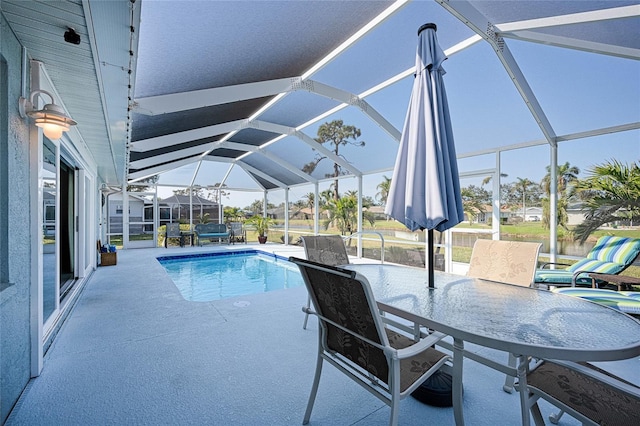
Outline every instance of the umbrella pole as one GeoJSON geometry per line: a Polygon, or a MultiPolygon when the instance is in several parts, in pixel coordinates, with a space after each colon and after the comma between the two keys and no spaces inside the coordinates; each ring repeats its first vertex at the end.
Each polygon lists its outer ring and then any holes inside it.
{"type": "MultiPolygon", "coordinates": [[[[448,407],[452,406],[452,376],[444,372],[440,369],[433,374],[415,390],[411,393],[413,397],[426,404],[439,407],[448,407]]],[[[428,289],[434,289],[434,231],[430,228],[427,233],[427,242],[428,246],[427,250],[428,274],[428,289]]]]}
{"type": "Polygon", "coordinates": [[[427,245],[428,257],[427,255],[428,263],[428,285],[430,289],[435,288],[434,283],[434,233],[433,229],[428,229],[428,240],[427,245]]]}

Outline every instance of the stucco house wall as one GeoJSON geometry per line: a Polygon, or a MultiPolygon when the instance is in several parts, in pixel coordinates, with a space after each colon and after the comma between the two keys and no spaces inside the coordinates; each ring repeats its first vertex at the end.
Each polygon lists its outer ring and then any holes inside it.
{"type": "Polygon", "coordinates": [[[31,308],[30,304],[31,262],[32,255],[31,250],[30,220],[31,214],[30,197],[24,195],[31,193],[30,182],[30,158],[29,131],[27,123],[18,115],[18,100],[21,94],[21,48],[3,16],[0,22],[0,130],[0,155],[2,159],[0,165],[0,254],[0,280],[4,283],[0,292],[0,322],[2,329],[0,335],[0,423],[4,422],[31,376],[31,333],[30,324],[31,308]]]}

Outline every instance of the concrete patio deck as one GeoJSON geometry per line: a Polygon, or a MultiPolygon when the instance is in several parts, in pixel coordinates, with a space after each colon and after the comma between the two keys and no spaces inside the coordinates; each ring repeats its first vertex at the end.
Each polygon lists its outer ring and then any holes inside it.
{"type": "MultiPolygon", "coordinates": [[[[210,302],[191,302],[184,300],[155,257],[159,255],[253,248],[274,252],[283,256],[303,256],[302,249],[294,246],[244,244],[185,248],[123,250],[118,253],[118,265],[98,268],[87,283],[73,309],[46,355],[42,374],[30,382],[8,420],[6,425],[301,425],[314,373],[318,325],[312,320],[307,330],[302,330],[303,314],[300,309],[306,302],[306,291],[303,287],[210,302]]],[[[311,425],[387,425],[390,409],[328,364],[324,370],[311,421],[311,425]]],[[[501,391],[504,375],[467,359],[464,368],[464,411],[467,425],[520,425],[519,398],[501,391]]],[[[454,425],[452,408],[429,407],[409,397],[401,402],[400,425],[454,425]]],[[[640,358],[622,362],[598,364],[635,383],[640,383],[640,358]]],[[[486,355],[505,361],[506,354],[477,347],[486,355]]],[[[565,415],[560,425],[580,424],[565,415]]],[[[544,404],[542,413],[549,414],[552,409],[544,404]]]]}

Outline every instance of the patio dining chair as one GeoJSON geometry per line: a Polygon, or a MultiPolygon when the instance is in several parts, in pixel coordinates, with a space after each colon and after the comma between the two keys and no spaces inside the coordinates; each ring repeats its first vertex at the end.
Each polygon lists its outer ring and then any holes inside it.
{"type": "Polygon", "coordinates": [[[535,283],[547,286],[560,287],[592,286],[593,280],[588,276],[589,272],[608,274],[619,274],[629,267],[640,254],[640,239],[614,236],[604,236],[599,238],[594,246],[583,259],[563,269],[548,269],[548,267],[557,265],[566,266],[566,264],[547,263],[535,272],[535,283]]]}
{"type": "MultiPolygon", "coordinates": [[[[317,263],[333,266],[349,264],[349,259],[343,239],[340,235],[320,235],[316,236],[302,236],[301,239],[307,259],[317,263]]],[[[310,313],[306,313],[302,329],[306,329],[310,313]]],[[[312,299],[308,296],[306,308],[310,308],[312,299]]]]}
{"type": "Polygon", "coordinates": [[[308,307],[307,312],[319,318],[319,341],[315,375],[303,422],[308,424],[315,401],[324,361],[329,363],[391,407],[390,425],[396,425],[398,421],[399,401],[411,393],[451,358],[431,347],[446,335],[439,333],[425,335],[423,339],[418,336],[409,337],[402,333],[407,331],[406,325],[381,315],[369,283],[366,278],[356,272],[292,257],[288,260],[298,265],[316,311],[308,307]]]}
{"type": "MultiPolygon", "coordinates": [[[[537,261],[541,245],[540,243],[478,239],[475,243],[472,252],[469,269],[467,275],[476,278],[514,285],[529,287],[534,286],[534,277],[537,265],[537,261]]],[[[503,388],[505,392],[512,393],[516,377],[507,375],[503,388]]],[[[517,362],[515,355],[509,354],[508,366],[515,367],[517,362]]]]}
{"type": "Polygon", "coordinates": [[[241,243],[239,242],[247,243],[246,232],[243,226],[242,222],[232,222],[229,224],[230,232],[230,238],[231,242],[235,244],[236,242],[241,243]]]}
{"type": "Polygon", "coordinates": [[[541,360],[537,362],[528,371],[526,377],[526,386],[517,386],[522,395],[521,400],[526,405],[523,410],[523,415],[532,415],[536,425],[540,426],[545,424],[537,401],[541,398],[562,410],[549,416],[550,421],[556,424],[565,412],[586,425],[602,425],[631,426],[640,424],[640,388],[635,385],[590,364],[583,362],[579,363],[541,360]]]}
{"type": "Polygon", "coordinates": [[[183,238],[180,229],[180,223],[170,223],[166,225],[166,231],[164,243],[164,247],[167,248],[169,238],[178,239],[181,247],[184,245],[183,238]]]}
{"type": "Polygon", "coordinates": [[[469,265],[468,276],[502,283],[529,287],[533,285],[539,252],[541,247],[541,243],[477,239],[474,245],[469,265]]]}

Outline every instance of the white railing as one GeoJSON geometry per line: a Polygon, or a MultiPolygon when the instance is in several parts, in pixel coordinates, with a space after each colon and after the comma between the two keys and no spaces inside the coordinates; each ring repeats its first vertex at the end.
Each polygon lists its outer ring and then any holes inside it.
{"type": "MultiPolygon", "coordinates": [[[[342,236],[343,240],[346,242],[351,239],[355,237],[367,234],[373,234],[377,235],[380,239],[381,245],[381,255],[380,259],[381,263],[384,263],[384,255],[385,251],[384,247],[385,243],[384,241],[384,237],[381,232],[373,231],[360,231],[362,232],[357,232],[346,236],[342,236]]],[[[370,241],[374,241],[374,239],[368,238],[362,238],[362,240],[370,241]]]]}

